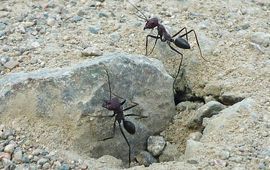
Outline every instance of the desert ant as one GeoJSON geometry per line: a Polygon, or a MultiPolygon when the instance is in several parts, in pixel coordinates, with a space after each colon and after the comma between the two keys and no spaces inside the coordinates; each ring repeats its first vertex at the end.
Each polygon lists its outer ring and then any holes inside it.
{"type": "Polygon", "coordinates": [[[118,122],[121,133],[123,136],[129,148],[129,166],[130,168],[131,158],[131,149],[130,144],[125,134],[121,125],[122,121],[123,123],[124,129],[129,133],[133,135],[136,132],[135,125],[131,122],[125,119],[125,117],[132,116],[137,116],[140,118],[146,118],[146,116],[143,116],[134,114],[130,114],[124,115],[124,113],[123,112],[128,110],[138,105],[138,103],[132,102],[134,104],[126,108],[123,108],[123,106],[126,101],[126,100],[119,96],[118,96],[111,91],[111,86],[109,74],[108,70],[104,64],[105,73],[106,72],[109,89],[109,92],[110,96],[109,100],[104,100],[102,106],[108,110],[113,111],[113,115],[105,116],[97,116],[100,117],[115,117],[113,128],[113,135],[109,137],[102,139],[102,141],[108,140],[113,138],[115,134],[116,122],[117,121],[118,122]],[[115,96],[117,97],[112,97],[112,93],[115,96]],[[120,99],[123,99],[123,101],[120,101],[120,99]]]}
{"type": "Polygon", "coordinates": [[[157,33],[156,37],[155,35],[148,34],[146,37],[146,51],[145,56],[150,55],[153,51],[156,45],[158,39],[159,39],[163,42],[167,42],[170,48],[181,56],[181,60],[173,83],[173,89],[175,89],[176,78],[178,77],[182,63],[183,58],[183,54],[173,47],[171,44],[172,43],[176,46],[182,49],[190,49],[191,47],[189,43],[188,42],[188,36],[190,33],[194,33],[199,50],[202,59],[208,62],[203,56],[201,50],[198,40],[196,32],[193,29],[188,31],[186,27],[183,28],[175,34],[171,36],[166,29],[164,25],[160,23],[158,18],[156,17],[150,18],[148,19],[143,12],[140,11],[135,5],[128,1],[142,16],[138,15],[137,16],[142,19],[146,22],[144,28],[142,29],[149,29],[154,30],[152,29],[157,28],[158,35],[157,33]],[[155,39],[155,42],[153,47],[149,54],[147,53],[148,51],[148,39],[151,38],[155,39]],[[183,34],[179,34],[184,31],[186,32],[183,34]],[[179,36],[176,38],[174,37],[179,36]]]}

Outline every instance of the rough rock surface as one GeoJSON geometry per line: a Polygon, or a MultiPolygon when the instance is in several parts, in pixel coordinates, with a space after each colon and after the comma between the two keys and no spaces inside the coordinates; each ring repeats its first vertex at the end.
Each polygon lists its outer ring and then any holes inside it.
{"type": "MultiPolygon", "coordinates": [[[[58,141],[66,142],[81,152],[89,156],[98,157],[108,154],[127,160],[128,148],[117,125],[116,134],[113,139],[102,141],[102,139],[112,135],[114,119],[110,118],[93,117],[96,116],[112,115],[113,113],[102,108],[103,99],[109,99],[109,87],[105,67],[108,71],[110,80],[112,93],[122,97],[127,100],[125,107],[132,105],[131,101],[140,104],[126,112],[146,116],[146,118],[138,119],[126,117],[136,125],[136,131],[135,135],[129,135],[125,132],[132,147],[132,155],[144,148],[148,136],[152,134],[162,132],[175,113],[173,98],[172,83],[173,79],[166,73],[160,62],[154,59],[145,58],[147,57],[115,53],[86,61],[78,65],[72,67],[60,69],[46,69],[39,71],[27,73],[16,73],[5,76],[0,79],[1,90],[0,99],[2,101],[0,105],[2,120],[11,120],[16,121],[27,116],[31,117],[25,120],[35,122],[36,118],[42,121],[51,121],[58,128],[67,126],[71,126],[65,136],[57,136],[59,132],[51,133],[51,141],[56,135],[58,141]],[[113,143],[114,147],[110,147],[113,143]]],[[[40,136],[39,139],[42,143],[51,142],[44,136],[40,136]]],[[[45,126],[43,130],[45,134],[50,132],[50,128],[45,126]]]]}

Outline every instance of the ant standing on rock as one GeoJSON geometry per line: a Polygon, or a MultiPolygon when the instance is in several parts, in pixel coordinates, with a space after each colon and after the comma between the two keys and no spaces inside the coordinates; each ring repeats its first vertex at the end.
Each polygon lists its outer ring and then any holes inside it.
{"type": "Polygon", "coordinates": [[[114,138],[115,133],[116,121],[118,122],[121,133],[123,136],[129,148],[129,166],[130,168],[131,158],[131,148],[129,142],[126,137],[121,125],[122,121],[123,123],[124,129],[129,133],[133,135],[136,132],[135,125],[131,122],[125,119],[125,117],[132,116],[137,116],[141,118],[146,118],[146,116],[137,115],[135,114],[130,114],[124,115],[124,111],[126,111],[138,105],[138,103],[132,102],[135,105],[130,106],[126,108],[123,108],[123,106],[126,101],[126,100],[121,97],[116,95],[111,92],[111,87],[109,74],[107,69],[105,65],[104,68],[105,69],[108,81],[109,90],[110,94],[110,99],[108,100],[104,100],[102,107],[103,107],[111,111],[113,111],[113,115],[107,116],[101,116],[104,117],[115,117],[113,128],[113,135],[109,137],[103,139],[103,141],[114,138]],[[112,97],[112,93],[115,96],[117,97],[112,97]],[[120,99],[123,99],[123,101],[120,101],[120,99]]]}
{"type": "Polygon", "coordinates": [[[163,42],[166,42],[172,50],[179,54],[181,56],[181,60],[179,65],[178,70],[173,83],[173,87],[175,90],[175,86],[176,78],[178,77],[182,63],[183,58],[183,54],[173,47],[171,44],[172,43],[177,47],[181,48],[182,49],[189,49],[191,48],[189,43],[188,42],[188,35],[193,32],[199,49],[200,55],[205,61],[207,61],[203,56],[201,50],[196,33],[194,30],[189,30],[188,32],[186,27],[183,28],[175,34],[171,36],[166,29],[164,25],[159,22],[158,18],[154,17],[149,19],[144,15],[144,13],[139,10],[135,5],[128,1],[138,12],[142,14],[142,16],[136,15],[140,18],[143,19],[146,23],[143,30],[148,29],[154,30],[152,29],[157,28],[158,35],[157,33],[156,37],[155,35],[148,34],[146,37],[146,51],[145,56],[150,55],[153,51],[156,45],[158,39],[159,39],[163,42]],[[155,42],[153,47],[149,54],[146,52],[148,52],[147,47],[148,49],[148,39],[151,38],[155,39],[155,42]],[[181,34],[180,33],[182,32],[185,31],[185,33],[181,34]]]}

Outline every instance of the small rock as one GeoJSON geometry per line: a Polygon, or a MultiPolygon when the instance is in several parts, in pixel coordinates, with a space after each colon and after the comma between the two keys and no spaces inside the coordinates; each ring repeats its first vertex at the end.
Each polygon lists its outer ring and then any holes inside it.
{"type": "Polygon", "coordinates": [[[6,56],[1,56],[0,59],[0,64],[4,64],[3,65],[9,61],[10,61],[10,57],[6,56]]]}
{"type": "Polygon", "coordinates": [[[51,167],[50,163],[46,162],[42,167],[42,169],[50,169],[50,165],[51,167]]]}
{"type": "Polygon", "coordinates": [[[6,24],[2,22],[0,22],[0,31],[2,31],[6,28],[6,24]]]}
{"type": "Polygon", "coordinates": [[[198,161],[197,161],[193,159],[189,159],[188,161],[187,159],[187,163],[192,164],[198,164],[198,161]]]}
{"type": "Polygon", "coordinates": [[[52,26],[54,26],[56,22],[57,21],[53,18],[49,17],[47,20],[47,25],[52,26]]]}
{"type": "Polygon", "coordinates": [[[219,97],[220,101],[226,105],[232,105],[243,100],[244,98],[245,97],[241,97],[234,94],[229,93],[225,93],[223,94],[219,97]]]}
{"type": "Polygon", "coordinates": [[[108,18],[108,14],[104,13],[105,12],[101,12],[97,15],[101,18],[102,17],[108,18]]]}
{"type": "Polygon", "coordinates": [[[196,110],[198,107],[202,106],[202,103],[191,102],[189,101],[184,101],[186,102],[182,102],[177,105],[176,108],[177,111],[183,111],[188,110],[188,111],[192,110],[196,110]]]}
{"type": "Polygon", "coordinates": [[[68,164],[63,164],[57,169],[60,170],[69,170],[70,168],[68,164]]]}
{"type": "Polygon", "coordinates": [[[122,164],[122,160],[121,160],[109,155],[105,155],[103,156],[96,160],[98,161],[96,162],[105,163],[109,165],[111,166],[109,167],[120,167],[122,164]]]}
{"type": "Polygon", "coordinates": [[[91,46],[93,47],[88,47],[81,52],[81,53],[83,57],[92,56],[101,56],[103,54],[102,51],[100,51],[97,47],[91,46]]]}
{"type": "Polygon", "coordinates": [[[0,38],[2,39],[6,38],[4,37],[6,33],[5,31],[0,31],[0,38]]]}
{"type": "Polygon", "coordinates": [[[207,103],[211,101],[216,101],[216,99],[212,96],[204,96],[204,100],[206,104],[207,103]]]}
{"type": "Polygon", "coordinates": [[[111,44],[115,44],[115,43],[119,42],[120,38],[121,40],[121,35],[117,32],[115,32],[110,35],[111,43],[111,44]]]}
{"type": "Polygon", "coordinates": [[[75,15],[77,16],[73,16],[71,19],[72,22],[78,22],[82,20],[83,18],[81,16],[75,15]]]}
{"type": "Polygon", "coordinates": [[[40,43],[36,41],[34,42],[32,42],[31,45],[33,48],[37,48],[40,47],[40,43]]]}
{"type": "Polygon", "coordinates": [[[38,160],[37,163],[38,165],[42,165],[46,163],[47,161],[48,163],[48,159],[44,158],[42,158],[38,160]]]}
{"type": "Polygon", "coordinates": [[[195,115],[189,120],[188,124],[187,124],[189,128],[195,128],[202,125],[203,119],[203,118],[208,117],[212,117],[214,115],[218,114],[221,110],[225,109],[225,106],[222,104],[216,101],[210,101],[201,107],[197,110],[195,115]]]}
{"type": "Polygon", "coordinates": [[[11,144],[6,145],[4,149],[4,152],[12,154],[13,153],[15,148],[15,144],[11,143],[11,144]]]}
{"type": "Polygon", "coordinates": [[[7,62],[3,65],[7,68],[10,69],[12,69],[16,67],[20,64],[18,61],[11,60],[7,62]]]}
{"type": "Polygon", "coordinates": [[[147,141],[147,150],[152,154],[154,155],[152,156],[159,156],[162,152],[164,150],[166,142],[165,141],[164,137],[160,136],[150,136],[147,141]]]}
{"type": "Polygon", "coordinates": [[[10,153],[0,152],[0,160],[5,159],[3,158],[10,160],[11,158],[11,154],[10,153]]]}
{"type": "Polygon", "coordinates": [[[149,152],[145,151],[141,151],[136,157],[136,159],[140,165],[149,166],[153,163],[156,163],[157,161],[149,152]]]}
{"type": "Polygon", "coordinates": [[[188,141],[187,139],[185,154],[185,159],[194,159],[194,155],[196,155],[198,151],[199,151],[205,148],[203,143],[189,139],[188,141]]]}
{"type": "Polygon", "coordinates": [[[94,27],[90,27],[89,26],[88,31],[94,34],[98,34],[99,33],[101,29],[100,26],[92,26],[94,27]]]}
{"type": "Polygon", "coordinates": [[[265,47],[268,47],[270,44],[270,34],[268,33],[261,32],[258,32],[254,33],[251,37],[251,41],[254,43],[261,45],[265,47]]]}
{"type": "Polygon", "coordinates": [[[225,167],[229,164],[225,161],[223,160],[214,160],[214,162],[213,160],[214,164],[219,166],[220,167],[225,167]]]}
{"type": "Polygon", "coordinates": [[[13,155],[13,159],[12,160],[17,163],[19,163],[23,162],[23,154],[21,149],[20,148],[16,148],[14,151],[13,155]]]}
{"type": "Polygon", "coordinates": [[[223,160],[225,160],[229,158],[230,156],[230,152],[226,150],[223,150],[219,152],[219,157],[223,160]]]}
{"type": "Polygon", "coordinates": [[[30,62],[32,65],[33,63],[33,65],[38,63],[38,59],[36,58],[32,58],[30,62]]]}
{"type": "Polygon", "coordinates": [[[28,157],[25,153],[22,158],[22,162],[25,163],[30,163],[30,160],[31,156],[29,155],[28,157]]]}
{"type": "Polygon", "coordinates": [[[234,162],[239,163],[242,161],[242,157],[238,156],[234,156],[236,157],[230,157],[229,160],[234,162]]]}
{"type": "Polygon", "coordinates": [[[16,166],[11,160],[4,158],[3,157],[2,161],[4,168],[4,169],[11,170],[12,170],[16,168],[16,166]]]}
{"type": "Polygon", "coordinates": [[[180,154],[177,148],[177,145],[169,143],[168,141],[166,144],[166,146],[162,153],[159,157],[159,161],[162,162],[174,161],[177,158],[181,156],[178,154],[180,154]]]}
{"type": "Polygon", "coordinates": [[[77,15],[81,17],[87,14],[86,13],[84,10],[79,10],[77,13],[77,15]]]}
{"type": "Polygon", "coordinates": [[[38,148],[34,150],[33,149],[32,153],[35,157],[36,156],[40,155],[43,151],[42,149],[38,148]]]}
{"type": "Polygon", "coordinates": [[[88,165],[85,163],[81,165],[78,167],[82,170],[87,170],[88,169],[88,165]]]}
{"type": "Polygon", "coordinates": [[[202,137],[202,133],[200,132],[192,132],[194,133],[190,133],[187,139],[191,139],[195,141],[200,141],[201,137],[202,137]]]}

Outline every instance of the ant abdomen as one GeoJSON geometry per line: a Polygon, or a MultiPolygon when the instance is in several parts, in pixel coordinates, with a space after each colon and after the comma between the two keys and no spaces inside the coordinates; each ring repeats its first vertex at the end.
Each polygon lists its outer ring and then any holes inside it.
{"type": "Polygon", "coordinates": [[[190,49],[191,48],[190,45],[187,40],[184,39],[180,37],[179,37],[175,39],[174,44],[178,47],[184,49],[190,49]]]}
{"type": "Polygon", "coordinates": [[[136,132],[135,127],[135,126],[132,122],[125,120],[124,119],[123,124],[125,129],[131,134],[135,134],[135,130],[136,132]]]}

